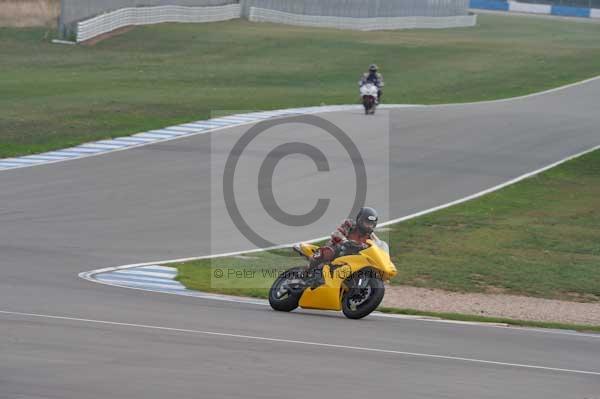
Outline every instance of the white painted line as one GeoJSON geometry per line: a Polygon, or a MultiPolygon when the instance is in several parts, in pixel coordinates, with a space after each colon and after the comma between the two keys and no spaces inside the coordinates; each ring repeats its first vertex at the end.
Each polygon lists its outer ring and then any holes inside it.
{"type": "Polygon", "coordinates": [[[172,267],[168,267],[159,265],[153,265],[149,266],[144,266],[139,268],[142,270],[163,271],[172,273],[176,275],[177,273],[177,269],[172,267]]]}
{"type": "Polygon", "coordinates": [[[221,126],[214,125],[210,125],[206,123],[195,123],[192,127],[199,130],[200,131],[212,129],[216,127],[220,127],[221,126]]]}
{"type": "Polygon", "coordinates": [[[80,149],[105,149],[110,150],[123,147],[123,145],[121,144],[107,144],[92,143],[88,144],[85,144],[75,148],[80,149]]]}
{"type": "Polygon", "coordinates": [[[227,126],[231,125],[231,122],[215,119],[212,119],[205,122],[206,123],[215,126],[227,126]]]}
{"type": "Polygon", "coordinates": [[[65,150],[61,150],[59,151],[55,151],[47,153],[45,154],[51,155],[55,155],[59,156],[68,157],[71,159],[74,157],[82,155],[82,154],[69,151],[65,150]]]}
{"type": "MultiPolygon", "coordinates": [[[[206,131],[199,131],[188,135],[178,136],[159,134],[143,133],[139,133],[133,136],[135,138],[152,138],[156,140],[141,144],[135,147],[154,144],[160,142],[179,139],[178,138],[218,131],[236,126],[241,126],[249,124],[273,117],[277,117],[292,116],[306,114],[319,114],[331,112],[348,111],[353,111],[360,109],[360,105],[343,105],[297,108],[266,112],[260,112],[234,116],[239,117],[243,117],[250,118],[250,121],[241,123],[234,125],[222,126],[218,124],[210,125],[209,121],[204,123],[208,123],[206,131]]],[[[430,105],[400,104],[385,104],[381,105],[381,109],[389,109],[413,107],[440,107],[473,105],[477,105],[518,100],[551,93],[591,82],[600,78],[600,75],[596,77],[541,92],[529,94],[523,96],[504,99],[479,102],[448,104],[430,105]]],[[[113,152],[127,150],[135,146],[127,146],[125,147],[85,154],[81,154],[77,153],[67,159],[61,159],[42,163],[26,164],[11,167],[8,169],[22,168],[68,161],[74,159],[84,158],[102,155],[113,152]]],[[[56,152],[68,153],[77,150],[70,148],[58,151],[56,152]]]]}
{"type": "MultiPolygon", "coordinates": [[[[85,145],[75,147],[65,150],[74,153],[76,153],[80,156],[88,154],[92,154],[102,152],[107,149],[97,148],[89,148],[85,145]]],[[[106,148],[109,149],[113,149],[117,147],[109,147],[111,148],[106,148]]]]}
{"type": "Polygon", "coordinates": [[[223,125],[221,124],[214,123],[210,121],[207,121],[196,124],[194,124],[194,127],[207,128],[219,127],[223,127],[223,125]]]}
{"type": "Polygon", "coordinates": [[[106,145],[119,147],[128,146],[134,144],[134,143],[127,141],[123,141],[116,139],[112,139],[108,140],[104,140],[93,143],[95,144],[106,145]]]}
{"type": "Polygon", "coordinates": [[[343,350],[391,354],[412,357],[428,358],[461,362],[529,369],[540,370],[555,372],[600,376],[600,371],[593,371],[551,367],[547,366],[504,362],[471,358],[433,354],[401,351],[358,346],[354,346],[286,339],[236,334],[199,330],[185,329],[161,326],[129,323],[101,320],[51,315],[9,311],[0,310],[0,314],[33,318],[41,318],[93,324],[98,324],[154,330],[186,333],[256,341],[270,342],[319,347],[331,349],[339,349],[343,350]]]}
{"type": "Polygon", "coordinates": [[[10,158],[3,160],[3,162],[19,164],[31,164],[37,163],[41,162],[38,160],[34,160],[22,158],[10,158]]]}
{"type": "MultiPolygon", "coordinates": [[[[564,163],[592,152],[600,149],[600,145],[598,145],[560,160],[544,167],[522,175],[503,183],[451,202],[447,203],[399,218],[393,219],[379,224],[378,227],[384,227],[393,224],[412,219],[474,199],[496,191],[543,172],[564,163]]],[[[237,251],[225,253],[167,260],[150,262],[145,264],[126,265],[122,267],[133,267],[154,264],[158,264],[181,263],[196,260],[220,258],[260,252],[277,249],[289,248],[297,243],[288,243],[272,247],[237,251]]],[[[324,240],[329,236],[324,236],[307,241],[307,243],[312,243],[324,240]]]]}
{"type": "Polygon", "coordinates": [[[251,121],[255,121],[257,119],[251,118],[233,117],[233,116],[231,117],[227,117],[222,119],[223,121],[232,123],[231,122],[235,123],[251,121]]]}
{"type": "MultiPolygon", "coordinates": [[[[416,213],[382,223],[378,226],[383,227],[411,219],[443,209],[480,197],[484,195],[501,189],[509,185],[514,184],[529,177],[533,176],[573,159],[577,158],[594,151],[600,149],[600,145],[594,147],[568,157],[532,172],[527,173],[516,178],[469,196],[416,213]]],[[[91,281],[97,281],[94,277],[94,275],[106,272],[118,270],[121,274],[125,270],[137,268],[141,266],[150,266],[160,264],[180,263],[195,260],[210,259],[262,252],[268,250],[286,248],[290,247],[295,243],[289,243],[273,247],[260,249],[256,249],[187,258],[183,258],[129,265],[125,265],[113,268],[109,268],[80,273],[78,277],[91,281]]],[[[556,332],[559,334],[568,335],[586,336],[588,335],[575,332],[571,333],[556,332]]],[[[327,237],[320,237],[307,242],[317,242],[329,238],[327,237]]],[[[242,299],[231,302],[238,302],[247,303],[242,299]]],[[[475,325],[485,325],[490,323],[478,323],[475,325]]],[[[600,338],[600,335],[590,335],[596,338],[600,338]]],[[[523,328],[526,331],[535,331],[535,330],[523,328]]],[[[383,317],[395,317],[390,314],[383,317]]],[[[450,320],[444,320],[444,322],[455,322],[450,320]]],[[[214,299],[207,296],[206,299],[214,299]]],[[[465,322],[459,322],[460,324],[465,324],[465,322]]],[[[511,329],[519,329],[517,328],[511,327],[511,329]]]]}
{"type": "Polygon", "coordinates": [[[4,161],[0,161],[1,166],[2,165],[13,166],[21,166],[25,165],[23,163],[19,163],[6,160],[2,160],[4,161]]]}
{"type": "Polygon", "coordinates": [[[443,107],[462,106],[471,105],[485,105],[489,104],[498,103],[521,100],[545,95],[568,89],[595,81],[600,79],[600,75],[588,79],[573,83],[543,91],[515,97],[495,100],[491,100],[476,102],[454,103],[442,104],[428,105],[418,106],[421,107],[426,107],[430,108],[443,107]]]}
{"type": "Polygon", "coordinates": [[[148,132],[147,133],[159,135],[166,137],[176,137],[192,133],[188,131],[181,131],[173,129],[176,127],[167,127],[169,128],[153,130],[148,132]]]}
{"type": "Polygon", "coordinates": [[[102,281],[109,281],[115,284],[127,287],[131,286],[147,288],[153,289],[151,288],[165,289],[174,291],[181,290],[185,290],[185,287],[179,285],[179,286],[172,284],[163,283],[147,282],[138,282],[127,280],[99,280],[102,281]]]}
{"type": "Polygon", "coordinates": [[[156,272],[136,270],[121,270],[113,272],[116,273],[125,275],[138,276],[154,277],[163,278],[172,278],[176,276],[176,272],[172,273],[156,272]]]}
{"type": "Polygon", "coordinates": [[[170,133],[175,134],[179,134],[192,133],[198,131],[198,129],[193,127],[175,126],[176,127],[171,127],[165,130],[170,133]]]}
{"type": "Polygon", "coordinates": [[[162,134],[146,133],[142,133],[134,135],[134,137],[152,138],[155,139],[165,139],[169,137],[169,135],[162,134]]]}
{"type": "Polygon", "coordinates": [[[167,136],[181,135],[183,133],[180,131],[175,131],[170,129],[175,128],[179,126],[171,126],[173,127],[169,127],[161,129],[157,129],[146,132],[147,133],[160,135],[167,136]]]}
{"type": "Polygon", "coordinates": [[[583,156],[596,150],[600,149],[600,145],[596,146],[573,155],[541,168],[525,174],[498,185],[463,198],[451,202],[403,217],[388,221],[379,225],[382,227],[411,219],[459,204],[472,200],[501,189],[536,175],[574,159],[583,156]]]}
{"type": "Polygon", "coordinates": [[[45,155],[41,154],[43,155],[38,155],[26,156],[22,158],[28,159],[32,159],[36,160],[36,159],[44,161],[51,160],[63,159],[66,157],[62,156],[50,155],[45,155]]]}
{"type": "Polygon", "coordinates": [[[228,117],[226,117],[226,119],[231,120],[236,120],[242,122],[249,122],[258,121],[259,119],[255,117],[243,115],[244,114],[239,114],[241,115],[235,115],[228,117]]]}
{"type": "Polygon", "coordinates": [[[114,273],[107,273],[97,276],[98,279],[103,281],[138,282],[145,282],[158,283],[176,286],[186,288],[177,281],[172,279],[177,275],[174,275],[170,278],[160,278],[152,277],[138,276],[132,275],[132,276],[114,273]]]}
{"type": "MultiPolygon", "coordinates": [[[[122,284],[116,284],[112,282],[98,280],[99,276],[119,270],[128,270],[152,266],[157,266],[152,262],[99,269],[80,273],[79,277],[88,281],[105,285],[116,287],[174,295],[191,297],[208,300],[212,300],[249,305],[269,306],[268,301],[254,298],[209,293],[191,290],[184,290],[176,292],[160,289],[150,289],[146,287],[133,287],[122,284]]],[[[536,333],[571,336],[578,338],[591,338],[600,339],[600,334],[589,333],[581,333],[576,331],[564,330],[542,329],[514,326],[503,323],[473,322],[469,322],[449,320],[426,316],[419,316],[395,314],[384,313],[376,311],[372,313],[369,317],[381,317],[402,320],[411,320],[423,322],[428,322],[454,324],[476,327],[507,328],[511,331],[522,333],[536,333]]],[[[169,261],[159,262],[166,264],[178,262],[182,260],[169,261]]]]}
{"type": "Polygon", "coordinates": [[[136,137],[135,138],[131,136],[132,137],[120,137],[115,139],[115,141],[128,142],[137,143],[144,143],[154,141],[153,139],[136,137]]]}

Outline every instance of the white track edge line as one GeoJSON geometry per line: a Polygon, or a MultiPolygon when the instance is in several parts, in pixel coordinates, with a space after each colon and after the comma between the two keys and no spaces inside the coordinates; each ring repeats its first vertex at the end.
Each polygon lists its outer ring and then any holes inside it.
{"type": "MultiPolygon", "coordinates": [[[[571,160],[578,158],[594,151],[600,149],[600,145],[598,145],[570,156],[534,171],[525,174],[498,185],[463,198],[406,216],[388,221],[379,225],[382,227],[412,219],[472,200],[501,189],[536,175],[571,160]]],[[[125,288],[136,289],[145,291],[162,292],[153,290],[140,288],[136,288],[107,283],[94,278],[95,275],[120,270],[153,265],[163,265],[197,260],[218,258],[266,251],[276,249],[288,248],[295,243],[289,243],[267,248],[239,251],[211,255],[132,264],[93,270],[80,273],[78,276],[83,279],[93,282],[125,288]]],[[[550,330],[540,330],[533,328],[514,327],[509,326],[511,330],[522,330],[532,332],[539,332],[600,338],[600,334],[589,334],[565,331],[565,332],[550,330]]],[[[459,324],[507,328],[509,325],[503,323],[465,322],[455,321],[459,324]]],[[[219,298],[213,298],[212,294],[200,292],[206,295],[203,299],[214,299],[233,302],[255,304],[254,302],[248,302],[249,298],[245,302],[243,296],[238,300],[219,298]]],[[[415,320],[452,323],[453,320],[422,318],[415,320]]],[[[328,238],[327,236],[305,241],[307,242],[317,242],[328,238]]],[[[394,315],[387,314],[381,317],[396,317],[402,315],[394,315]]]]}
{"type": "Polygon", "coordinates": [[[453,356],[411,352],[355,346],[286,339],[237,334],[209,331],[188,329],[160,326],[120,322],[52,315],[9,311],[0,310],[0,314],[24,317],[33,317],[95,324],[99,324],[155,330],[188,333],[195,334],[260,341],[283,343],[348,350],[389,354],[405,356],[449,360],[470,363],[487,364],[491,365],[559,372],[576,374],[600,376],[600,371],[594,371],[570,369],[526,364],[502,362],[453,356]]]}
{"type": "MultiPolygon", "coordinates": [[[[203,131],[171,137],[160,138],[153,141],[95,153],[85,154],[70,158],[29,165],[16,166],[5,168],[0,168],[0,172],[31,167],[46,165],[103,155],[119,151],[123,151],[168,141],[186,138],[201,134],[205,134],[226,129],[258,123],[265,120],[272,119],[309,114],[317,114],[348,111],[361,106],[354,104],[352,105],[336,105],[304,107],[270,111],[265,112],[283,113],[283,115],[274,114],[270,116],[262,116],[257,120],[231,124],[226,126],[210,128],[203,131]],[[290,113],[299,112],[294,110],[302,110],[300,114],[296,115],[285,115],[286,112],[290,113]]],[[[509,98],[476,102],[455,103],[423,105],[417,104],[383,104],[383,109],[407,108],[425,108],[476,105],[480,105],[494,103],[499,103],[524,99],[552,93],[585,84],[600,79],[600,75],[594,77],[544,91],[509,98]]],[[[68,151],[69,147],[50,151],[68,151]]],[[[180,126],[180,124],[163,128],[164,129],[180,126]]],[[[79,145],[93,144],[96,142],[90,142],[79,145]]],[[[130,135],[140,134],[149,133],[147,132],[141,132],[130,135]]],[[[209,123],[210,119],[205,121],[196,121],[209,123]]],[[[28,154],[31,155],[40,155],[45,153],[38,154],[28,154]]],[[[0,162],[4,159],[9,158],[0,158],[0,162]]],[[[244,115],[251,115],[254,113],[249,113],[244,115]]]]}

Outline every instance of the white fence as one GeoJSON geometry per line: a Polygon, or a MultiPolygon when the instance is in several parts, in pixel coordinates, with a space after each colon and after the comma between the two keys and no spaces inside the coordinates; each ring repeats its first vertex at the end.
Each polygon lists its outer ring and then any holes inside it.
{"type": "Polygon", "coordinates": [[[445,17],[391,17],[359,18],[318,16],[295,14],[278,11],[252,7],[250,7],[249,20],[253,22],[268,22],[302,26],[332,28],[367,31],[372,30],[411,29],[417,28],[436,29],[458,27],[468,27],[476,25],[476,15],[464,15],[445,17]]]}
{"type": "Polygon", "coordinates": [[[552,6],[547,4],[539,4],[525,3],[513,1],[509,1],[509,7],[510,11],[519,12],[530,13],[547,14],[551,14],[551,10],[552,6]]]}
{"type": "Polygon", "coordinates": [[[468,15],[469,0],[240,0],[244,17],[248,17],[250,8],[253,7],[295,14],[318,16],[357,18],[400,17],[425,16],[440,17],[463,15],[468,15]]]}
{"type": "Polygon", "coordinates": [[[142,25],[169,22],[194,23],[223,21],[240,18],[241,9],[239,4],[224,5],[226,6],[204,7],[166,6],[126,8],[100,15],[77,24],[77,42],[82,42],[123,27],[133,25],[142,25]]]}

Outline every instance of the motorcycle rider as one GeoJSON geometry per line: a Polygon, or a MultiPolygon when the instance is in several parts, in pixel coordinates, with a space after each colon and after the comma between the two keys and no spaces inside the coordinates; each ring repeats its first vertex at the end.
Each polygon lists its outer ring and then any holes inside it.
{"type": "Polygon", "coordinates": [[[373,233],[378,221],[378,216],[375,209],[368,207],[362,207],[358,213],[355,221],[350,219],[345,220],[331,235],[329,242],[324,246],[320,247],[309,260],[310,262],[307,270],[307,274],[311,279],[313,289],[324,283],[322,273],[322,269],[325,264],[340,256],[345,243],[352,241],[360,246],[356,250],[366,247],[366,240],[374,238],[373,233]]]}
{"type": "Polygon", "coordinates": [[[376,64],[371,64],[368,71],[362,75],[361,79],[359,82],[359,86],[362,86],[367,83],[371,83],[378,87],[378,96],[377,103],[379,103],[382,97],[384,84],[383,75],[378,72],[379,68],[376,64]]]}

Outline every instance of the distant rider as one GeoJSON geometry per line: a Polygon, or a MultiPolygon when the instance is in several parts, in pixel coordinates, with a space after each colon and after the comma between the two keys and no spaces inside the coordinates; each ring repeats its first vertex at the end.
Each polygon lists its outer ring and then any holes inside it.
{"type": "Polygon", "coordinates": [[[358,244],[366,248],[366,241],[373,238],[373,233],[378,221],[378,214],[373,208],[365,207],[360,209],[355,221],[349,219],[344,221],[331,236],[329,241],[326,245],[319,248],[310,259],[310,263],[307,272],[309,276],[314,275],[315,279],[313,287],[323,284],[322,271],[323,266],[334,259],[340,256],[344,244],[349,241],[353,241],[358,244]]]}
{"type": "Polygon", "coordinates": [[[376,64],[372,64],[369,68],[368,72],[363,74],[359,83],[359,86],[362,86],[367,83],[371,83],[378,87],[378,97],[377,102],[379,103],[381,100],[383,92],[382,90],[384,86],[384,82],[382,74],[378,72],[379,68],[376,64]]]}

